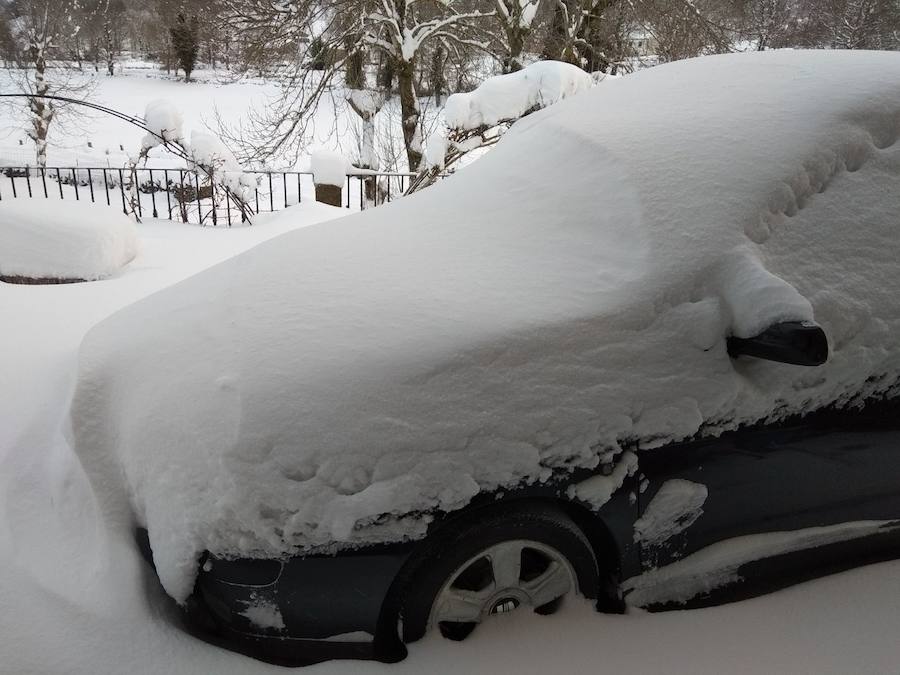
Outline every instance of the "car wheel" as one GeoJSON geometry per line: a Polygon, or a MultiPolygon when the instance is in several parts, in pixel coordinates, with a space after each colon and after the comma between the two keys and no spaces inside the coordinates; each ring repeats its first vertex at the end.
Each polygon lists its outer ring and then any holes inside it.
{"type": "Polygon", "coordinates": [[[597,563],[589,541],[571,519],[559,509],[550,505],[531,505],[523,507],[502,509],[486,516],[451,522],[438,532],[417,558],[401,596],[399,617],[404,641],[411,642],[421,638],[427,631],[437,629],[446,639],[461,640],[468,636],[477,625],[493,616],[528,607],[541,614],[553,613],[566,596],[577,593],[593,595],[598,581],[597,563]]]}

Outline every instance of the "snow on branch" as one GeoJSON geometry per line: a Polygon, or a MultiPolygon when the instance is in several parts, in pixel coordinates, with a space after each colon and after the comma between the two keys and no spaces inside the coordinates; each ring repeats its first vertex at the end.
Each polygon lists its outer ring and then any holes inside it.
{"type": "MultiPolygon", "coordinates": [[[[129,182],[127,186],[134,216],[138,218],[137,204],[139,197],[135,169],[141,161],[146,162],[152,148],[161,147],[185,160],[188,171],[196,176],[195,188],[182,186],[174,192],[183,220],[187,219],[187,202],[208,198],[218,204],[229,203],[241,213],[243,222],[251,222],[253,212],[248,202],[250,194],[256,186],[254,180],[247,175],[232,153],[219,138],[207,132],[193,131],[189,142],[186,138],[183,129],[183,117],[180,110],[169,101],[161,99],[149,102],[145,111],[144,126],[148,133],[142,139],[140,152],[130,162],[129,182]]],[[[213,205],[208,214],[215,224],[216,213],[213,205]]],[[[200,212],[201,223],[204,217],[200,212]]]]}
{"type": "Polygon", "coordinates": [[[532,64],[517,72],[489,78],[471,93],[456,93],[448,97],[443,113],[445,129],[428,138],[425,154],[425,166],[411,183],[407,195],[435,182],[440,175],[473,150],[485,148],[495,144],[506,130],[518,119],[592,87],[594,83],[592,76],[576,66],[558,61],[540,61],[532,64]]]}

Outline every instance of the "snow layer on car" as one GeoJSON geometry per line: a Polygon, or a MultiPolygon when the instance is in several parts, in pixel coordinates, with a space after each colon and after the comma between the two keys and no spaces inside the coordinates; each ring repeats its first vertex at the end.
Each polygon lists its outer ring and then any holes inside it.
{"type": "Polygon", "coordinates": [[[111,276],[134,259],[140,247],[133,222],[119,210],[100,205],[74,201],[63,203],[56,199],[39,197],[34,199],[8,199],[0,203],[0,275],[38,278],[80,280],[95,280],[111,276]]]}
{"type": "Polygon", "coordinates": [[[477,491],[539,480],[574,467],[591,467],[624,444],[637,449],[854,399],[893,387],[900,367],[896,336],[900,326],[897,214],[900,210],[900,55],[888,53],[768,52],[703,58],[655,68],[573,97],[518,122],[492,153],[434,188],[363,214],[291,232],[140,302],[99,324],[85,339],[71,416],[76,449],[113,527],[147,525],[161,581],[173,597],[183,601],[192,588],[198,553],[267,557],[424,536],[428,511],[460,509],[477,491]],[[830,363],[815,369],[727,357],[725,336],[751,334],[771,321],[816,319],[831,337],[830,363]]]}

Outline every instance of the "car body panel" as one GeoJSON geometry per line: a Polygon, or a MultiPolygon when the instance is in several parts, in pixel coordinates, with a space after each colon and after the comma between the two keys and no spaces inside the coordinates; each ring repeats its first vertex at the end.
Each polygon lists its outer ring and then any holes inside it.
{"type": "Polygon", "coordinates": [[[640,471],[649,483],[640,497],[642,514],[665,481],[675,478],[690,480],[706,485],[709,492],[702,514],[691,527],[657,546],[642,548],[644,569],[665,565],[716,542],[753,533],[794,530],[846,522],[900,518],[900,403],[896,399],[868,401],[864,408],[838,409],[831,407],[772,425],[758,425],[713,437],[673,445],[639,454],[640,471]]]}

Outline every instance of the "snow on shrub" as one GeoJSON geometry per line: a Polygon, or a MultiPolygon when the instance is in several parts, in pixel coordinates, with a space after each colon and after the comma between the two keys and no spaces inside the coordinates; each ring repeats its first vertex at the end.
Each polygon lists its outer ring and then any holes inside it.
{"type": "Polygon", "coordinates": [[[119,211],[102,205],[83,202],[60,202],[55,200],[20,199],[0,201],[0,275],[7,277],[24,277],[34,279],[79,280],[94,280],[112,276],[137,255],[138,245],[136,230],[130,219],[119,211]]]}
{"type": "Polygon", "coordinates": [[[193,163],[199,167],[213,181],[227,186],[231,191],[245,199],[250,192],[256,187],[256,183],[250,175],[244,173],[242,168],[230,150],[223,144],[219,138],[210,133],[194,130],[191,135],[190,145],[186,145],[193,163]]]}
{"type": "MultiPolygon", "coordinates": [[[[213,197],[215,203],[220,205],[230,202],[241,214],[244,221],[251,222],[252,211],[247,201],[256,184],[253,178],[246,174],[232,153],[219,138],[207,132],[193,130],[190,142],[186,139],[183,129],[183,118],[179,109],[168,100],[158,99],[149,103],[145,109],[144,123],[149,133],[143,139],[138,153],[130,159],[132,169],[147,160],[152,149],[161,146],[185,161],[188,170],[196,175],[199,189],[198,195],[189,192],[187,196],[179,196],[179,192],[174,192],[184,216],[188,208],[193,209],[195,200],[213,197]]],[[[129,195],[132,213],[136,219],[140,220],[139,198],[135,171],[130,171],[125,189],[129,195]]],[[[199,215],[202,221],[209,217],[215,224],[216,212],[212,205],[205,211],[198,206],[199,215]]]]}
{"type": "Polygon", "coordinates": [[[157,99],[147,104],[144,117],[145,125],[150,133],[145,136],[142,142],[142,147],[149,149],[157,146],[164,142],[175,142],[183,140],[183,117],[181,111],[170,101],[163,99],[157,99]]]}
{"type": "Polygon", "coordinates": [[[516,72],[488,78],[472,92],[452,94],[447,100],[444,111],[445,124],[451,129],[472,130],[484,126],[494,126],[503,121],[518,119],[530,111],[546,107],[563,99],[593,87],[593,79],[590,74],[575,65],[556,61],[539,61],[516,72]]]}
{"type": "Polygon", "coordinates": [[[488,78],[472,92],[453,94],[448,98],[443,112],[444,128],[434,133],[427,139],[422,170],[411,183],[408,192],[412,192],[432,184],[444,170],[452,166],[473,150],[492,146],[513,123],[524,116],[591,88],[597,83],[594,77],[576,66],[558,61],[540,61],[532,64],[517,72],[488,78]]]}

